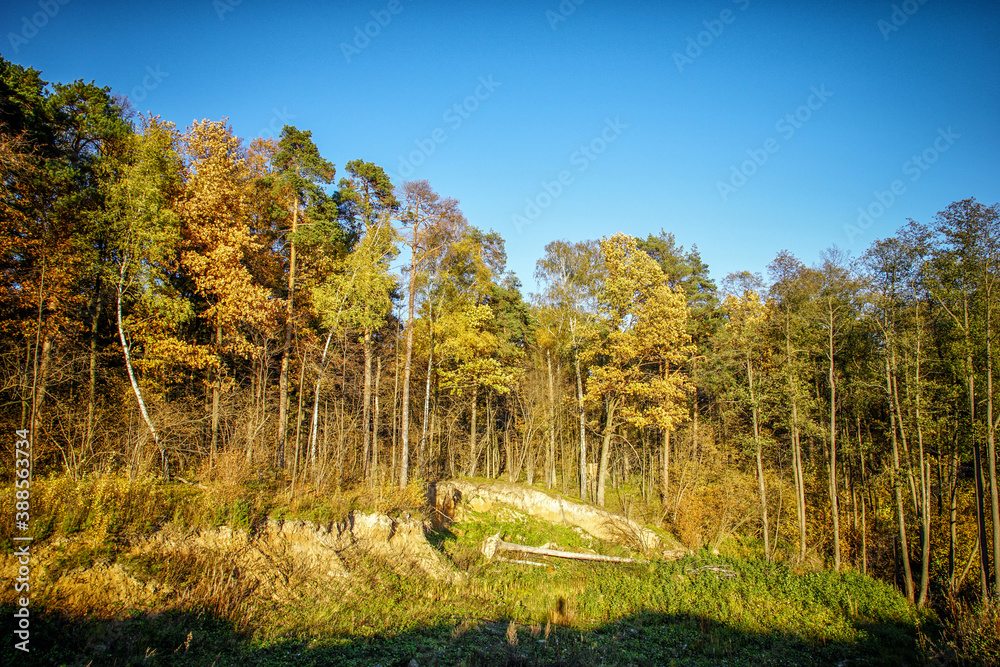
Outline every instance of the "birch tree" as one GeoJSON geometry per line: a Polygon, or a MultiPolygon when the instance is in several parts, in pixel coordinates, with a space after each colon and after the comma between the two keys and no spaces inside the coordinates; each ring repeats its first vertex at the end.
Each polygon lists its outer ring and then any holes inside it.
{"type": "Polygon", "coordinates": [[[115,286],[117,331],[129,381],[141,415],[160,457],[161,472],[167,479],[171,474],[166,448],[149,412],[135,367],[133,346],[130,342],[129,321],[122,315],[126,299],[141,302],[147,311],[158,311],[164,319],[177,321],[189,318],[190,308],[182,299],[175,299],[168,293],[162,293],[164,272],[169,266],[180,238],[179,219],[170,204],[180,191],[182,165],[176,151],[178,137],[172,125],[149,118],[143,133],[135,137],[122,167],[122,177],[111,187],[108,198],[109,222],[114,232],[114,261],[110,267],[109,276],[115,286]]]}

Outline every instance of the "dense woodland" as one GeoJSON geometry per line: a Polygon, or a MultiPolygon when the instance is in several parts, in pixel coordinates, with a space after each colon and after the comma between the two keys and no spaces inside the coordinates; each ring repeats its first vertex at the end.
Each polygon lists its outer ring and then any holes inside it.
{"type": "Polygon", "coordinates": [[[932,221],[914,221],[854,259],[833,247],[810,265],[782,250],[763,276],[744,272],[715,281],[696,249],[679,247],[671,233],[653,230],[646,239],[619,234],[588,242],[551,241],[535,270],[541,293],[528,296],[505,266],[504,239],[465,219],[456,200],[435,192],[427,181],[392,183],[380,166],[356,159],[336,170],[304,130],[286,126],[277,140],[243,141],[223,121],[199,121],[183,130],[154,116],[135,115],[127,100],[91,83],[46,84],[39,72],[0,60],[0,301],[1,418],[8,432],[31,430],[35,475],[211,476],[234,465],[297,491],[329,492],[352,485],[403,485],[466,474],[539,484],[662,524],[691,546],[716,546],[729,537],[753,542],[767,558],[854,568],[894,582],[918,605],[951,595],[981,596],[1000,588],[1000,510],[996,475],[995,334],[1000,332],[1000,208],[970,199],[947,203],[932,221]]]}

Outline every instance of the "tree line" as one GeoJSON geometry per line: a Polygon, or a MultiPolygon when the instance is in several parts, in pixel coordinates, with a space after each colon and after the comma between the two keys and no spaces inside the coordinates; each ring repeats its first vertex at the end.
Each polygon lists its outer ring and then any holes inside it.
{"type": "Polygon", "coordinates": [[[855,259],[832,247],[811,266],[782,250],[762,274],[734,273],[717,285],[695,247],[684,249],[665,230],[642,239],[619,233],[589,242],[549,242],[535,272],[541,291],[526,298],[507,267],[503,237],[470,224],[455,201],[420,181],[393,184],[380,166],[358,159],[344,165],[341,179],[307,132],[287,125],[277,139],[242,140],[224,121],[197,121],[183,131],[155,116],[135,116],[126,99],[92,83],[47,84],[38,72],[0,59],[0,221],[2,417],[9,430],[31,429],[35,473],[81,475],[107,471],[169,477],[192,470],[210,476],[227,467],[303,490],[409,483],[465,474],[542,484],[670,526],[691,546],[716,545],[733,534],[756,542],[765,557],[845,565],[892,580],[918,605],[933,595],[990,594],[1000,590],[1000,512],[996,474],[995,346],[1000,208],[968,199],[948,204],[931,222],[911,222],[855,259]]]}

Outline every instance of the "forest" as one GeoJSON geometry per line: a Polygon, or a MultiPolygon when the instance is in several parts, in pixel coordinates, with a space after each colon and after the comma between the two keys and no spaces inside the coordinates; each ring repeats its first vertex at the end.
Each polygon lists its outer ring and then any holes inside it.
{"type": "MultiPolygon", "coordinates": [[[[646,239],[615,233],[585,243],[553,239],[535,266],[540,293],[527,295],[506,265],[504,237],[465,218],[457,201],[420,180],[393,184],[381,166],[357,158],[338,168],[322,156],[309,131],[286,125],[276,140],[235,137],[226,120],[202,120],[182,130],[156,116],[135,114],[127,100],[92,82],[46,83],[40,72],[0,59],[0,309],[0,416],[6,433],[29,431],[35,476],[211,479],[221,468],[239,467],[281,483],[289,493],[398,486],[463,476],[539,484],[668,528],[692,549],[742,539],[770,560],[854,569],[895,584],[916,606],[947,598],[982,599],[1000,590],[1000,515],[996,463],[1000,407],[993,374],[1000,320],[1000,206],[969,199],[943,203],[933,220],[911,221],[855,258],[834,247],[808,262],[779,250],[764,275],[747,272],[712,278],[696,247],[683,248],[669,231],[652,229],[646,239]]],[[[13,461],[14,438],[2,446],[13,461]]]]}

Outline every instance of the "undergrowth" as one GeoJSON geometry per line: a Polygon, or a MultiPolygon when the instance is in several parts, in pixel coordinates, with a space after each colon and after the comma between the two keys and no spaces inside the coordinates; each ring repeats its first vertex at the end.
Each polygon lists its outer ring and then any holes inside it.
{"type": "MultiPolygon", "coordinates": [[[[63,552],[65,562],[47,564],[54,573],[104,563],[121,565],[133,578],[183,593],[158,597],[147,608],[72,615],[42,594],[33,605],[33,636],[40,665],[277,665],[282,664],[403,665],[414,659],[420,665],[731,665],[921,664],[935,656],[966,664],[990,664],[998,659],[998,608],[956,608],[948,630],[927,631],[934,618],[911,607],[893,587],[851,571],[799,572],[749,555],[703,549],[682,560],[623,565],[542,558],[538,567],[486,560],[479,550],[484,538],[499,533],[505,541],[575,551],[631,556],[623,547],[602,542],[578,530],[546,523],[509,509],[464,514],[461,520],[430,536],[432,544],[467,577],[448,583],[400,572],[392,563],[358,551],[340,554],[351,576],[320,578],[281,566],[294,594],[286,600],[264,599],[235,574],[223,555],[190,554],[169,559],[124,550],[130,537],[168,526],[187,528],[222,525],[252,530],[268,516],[323,521],[341,519],[353,509],[420,514],[422,488],[363,490],[347,493],[282,495],[275,483],[250,480],[199,486],[99,477],[76,482],[65,478],[37,479],[33,486],[32,527],[39,542],[70,537],[85,546],[63,552]]],[[[12,517],[2,516],[6,531],[12,517]]]]}

